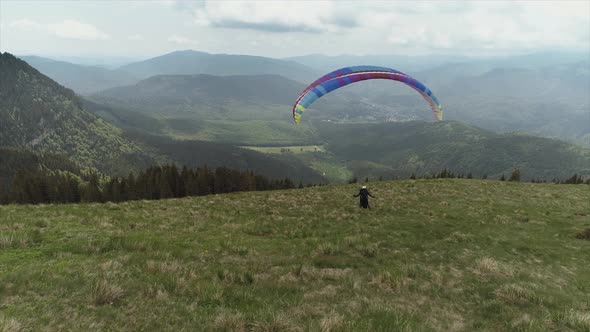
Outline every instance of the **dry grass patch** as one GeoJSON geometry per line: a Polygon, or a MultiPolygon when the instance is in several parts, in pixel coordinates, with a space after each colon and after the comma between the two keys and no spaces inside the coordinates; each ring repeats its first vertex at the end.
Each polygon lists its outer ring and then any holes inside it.
{"type": "Polygon", "coordinates": [[[445,241],[455,243],[470,242],[472,241],[472,237],[474,237],[470,234],[465,234],[457,231],[452,233],[443,241],[445,241]]]}
{"type": "Polygon", "coordinates": [[[344,317],[338,313],[332,312],[327,316],[321,319],[320,324],[320,331],[323,332],[329,332],[338,331],[341,329],[344,322],[344,317]]]}
{"type": "Polygon", "coordinates": [[[590,331],[590,312],[584,312],[572,309],[562,311],[554,314],[550,316],[546,319],[546,325],[550,328],[554,330],[567,331],[567,330],[578,331],[590,331]]]}
{"type": "Polygon", "coordinates": [[[318,268],[299,265],[297,266],[291,271],[286,274],[279,277],[280,282],[292,283],[299,282],[310,282],[318,280],[336,281],[346,278],[351,274],[352,270],[351,268],[340,269],[338,268],[318,268]]]}
{"type": "Polygon", "coordinates": [[[343,241],[346,246],[350,247],[354,247],[359,244],[363,242],[363,240],[361,236],[356,235],[354,236],[346,236],[343,241]]]}
{"type": "Polygon", "coordinates": [[[375,244],[367,244],[365,245],[357,246],[356,250],[364,256],[364,257],[371,258],[375,257],[378,254],[379,250],[377,245],[375,244]]]}
{"type": "Polygon", "coordinates": [[[301,271],[301,278],[308,280],[330,280],[334,281],[343,279],[351,273],[353,269],[349,268],[342,269],[336,268],[320,268],[322,269],[311,267],[303,267],[301,271]]]}
{"type": "Polygon", "coordinates": [[[511,326],[514,330],[523,331],[532,330],[533,326],[535,325],[535,321],[531,319],[530,315],[526,313],[525,313],[512,321],[511,326]]]}
{"type": "Polygon", "coordinates": [[[427,320],[428,324],[432,327],[434,331],[465,331],[465,321],[462,315],[457,312],[453,311],[451,306],[434,306],[429,313],[429,316],[427,320]]]}
{"type": "Polygon", "coordinates": [[[0,332],[16,332],[25,331],[25,327],[18,321],[12,318],[6,318],[2,316],[0,316],[0,332]]]}
{"type": "Polygon", "coordinates": [[[504,224],[508,224],[513,222],[511,221],[513,221],[511,217],[504,215],[496,215],[493,220],[495,223],[504,224]]]}
{"type": "Polygon", "coordinates": [[[288,315],[283,313],[276,314],[278,315],[273,315],[270,319],[261,321],[254,322],[251,327],[251,332],[301,332],[305,330],[292,322],[288,315]]]}
{"type": "Polygon", "coordinates": [[[26,248],[30,246],[30,241],[25,234],[13,232],[8,233],[0,234],[0,249],[22,248],[26,248]]]}
{"type": "Polygon", "coordinates": [[[314,254],[318,256],[323,255],[331,255],[336,254],[340,252],[340,248],[337,246],[331,243],[321,243],[316,249],[314,253],[314,254]]]}
{"type": "Polygon", "coordinates": [[[306,292],[303,297],[307,300],[320,298],[321,299],[325,299],[334,297],[338,292],[338,290],[340,287],[332,285],[328,285],[321,289],[316,291],[306,292]]]}
{"type": "Polygon", "coordinates": [[[146,267],[147,271],[154,273],[173,274],[178,274],[183,272],[184,270],[183,264],[176,260],[168,262],[160,262],[152,260],[146,261],[146,267]]]}
{"type": "Polygon", "coordinates": [[[374,285],[383,290],[387,292],[397,292],[404,288],[408,285],[408,279],[400,276],[394,276],[388,272],[383,272],[385,273],[380,273],[372,277],[369,283],[370,285],[374,285]]]}
{"type": "Polygon", "coordinates": [[[100,267],[103,271],[108,272],[117,271],[121,269],[122,265],[119,261],[114,260],[110,260],[101,264],[100,263],[100,267]]]}
{"type": "Polygon", "coordinates": [[[0,249],[3,249],[12,248],[18,241],[15,236],[15,233],[10,232],[12,233],[5,233],[0,235],[0,249]]]}
{"type": "Polygon", "coordinates": [[[502,286],[495,291],[495,295],[497,299],[505,303],[510,304],[525,304],[529,303],[536,304],[543,304],[543,298],[535,293],[534,291],[527,288],[518,284],[507,284],[502,286]]]}
{"type": "Polygon", "coordinates": [[[217,315],[214,321],[214,326],[216,331],[241,332],[247,332],[247,322],[243,315],[239,312],[223,311],[217,315]]]}
{"type": "Polygon", "coordinates": [[[104,279],[101,279],[93,284],[91,291],[91,296],[92,302],[96,305],[112,305],[117,303],[124,297],[124,292],[122,288],[115,284],[111,283],[104,279]]]}
{"type": "Polygon", "coordinates": [[[498,261],[493,258],[489,257],[484,257],[476,260],[476,265],[472,272],[480,277],[484,278],[503,277],[510,277],[514,275],[516,269],[512,265],[498,261]]]}

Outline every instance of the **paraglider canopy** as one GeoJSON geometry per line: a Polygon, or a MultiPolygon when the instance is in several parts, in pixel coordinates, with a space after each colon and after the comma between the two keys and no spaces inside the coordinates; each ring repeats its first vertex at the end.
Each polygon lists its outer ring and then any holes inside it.
{"type": "Polygon", "coordinates": [[[311,104],[324,95],[344,86],[361,81],[376,79],[386,79],[400,82],[418,91],[429,104],[434,116],[436,120],[441,121],[443,117],[442,106],[432,92],[424,85],[417,80],[406,74],[390,68],[375,66],[354,66],[339,69],[329,73],[321,77],[308,86],[298,97],[292,109],[294,121],[299,125],[302,114],[311,104]]]}

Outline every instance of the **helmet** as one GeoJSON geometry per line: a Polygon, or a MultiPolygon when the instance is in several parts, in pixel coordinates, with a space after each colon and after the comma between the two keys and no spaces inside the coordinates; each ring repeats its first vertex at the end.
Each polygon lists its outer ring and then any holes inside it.
{"type": "Polygon", "coordinates": [[[366,186],[362,186],[361,189],[366,189],[367,187],[366,186]]]}

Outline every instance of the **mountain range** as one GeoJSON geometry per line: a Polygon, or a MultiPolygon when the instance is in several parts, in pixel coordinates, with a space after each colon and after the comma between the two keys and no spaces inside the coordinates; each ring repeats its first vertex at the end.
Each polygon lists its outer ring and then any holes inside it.
{"type": "MultiPolygon", "coordinates": [[[[293,101],[287,99],[299,93],[304,86],[327,70],[357,64],[375,64],[401,69],[422,81],[435,93],[443,105],[446,117],[494,131],[519,131],[540,136],[563,139],[590,147],[590,96],[587,92],[590,88],[590,59],[586,53],[549,52],[512,56],[485,58],[432,55],[427,56],[375,55],[356,56],[348,55],[334,56],[314,55],[277,59],[244,55],[214,54],[189,50],[173,52],[113,69],[76,65],[33,57],[24,58],[43,73],[80,94],[94,97],[120,94],[137,84],[136,89],[145,89],[168,80],[169,89],[180,89],[179,93],[167,92],[174,96],[189,95],[190,109],[208,109],[210,113],[223,111],[230,100],[219,102],[218,98],[206,96],[202,102],[195,99],[198,91],[186,92],[177,80],[179,75],[250,76],[254,79],[248,86],[242,85],[238,89],[253,94],[239,100],[251,99],[248,104],[267,88],[266,80],[252,77],[263,75],[278,75],[291,81],[268,77],[267,81],[273,83],[267,95],[277,98],[271,103],[290,106],[293,101]],[[155,76],[168,76],[152,80],[143,81],[155,76]],[[292,81],[300,82],[297,88],[292,81]],[[116,89],[125,85],[129,87],[116,89]]],[[[313,107],[319,110],[316,117],[340,121],[402,121],[431,119],[427,112],[423,112],[424,103],[413,91],[401,85],[388,82],[366,82],[338,90],[316,102],[313,107]]],[[[231,80],[219,81],[224,88],[216,89],[211,77],[211,95],[222,95],[224,91],[235,90],[237,86],[228,85],[231,80]]],[[[147,108],[162,110],[168,114],[183,109],[176,106],[160,108],[163,103],[158,101],[147,108]]],[[[145,112],[146,108],[135,103],[127,103],[123,108],[145,112]]],[[[184,135],[189,138],[204,138],[204,136],[184,135]]],[[[175,98],[171,103],[179,104],[181,99],[175,98]]]]}
{"type": "MultiPolygon", "coordinates": [[[[112,89],[92,96],[93,100],[108,106],[111,114],[137,114],[141,120],[134,127],[141,128],[145,116],[158,121],[150,125],[161,133],[173,136],[192,133],[198,135],[231,126],[236,129],[231,133],[225,132],[223,137],[210,136],[206,139],[240,145],[275,145],[278,141],[285,145],[317,144],[325,146],[328,153],[294,154],[308,165],[334,179],[338,179],[330,170],[350,175],[377,177],[409,176],[413,173],[432,174],[444,168],[481,175],[498,176],[520,167],[528,178],[562,177],[577,172],[590,173],[587,149],[575,147],[563,142],[520,134],[499,134],[450,120],[438,123],[416,121],[396,122],[340,123],[326,120],[347,111],[350,95],[328,96],[324,104],[306,114],[305,126],[290,126],[294,129],[277,132],[263,126],[254,131],[250,130],[252,123],[283,124],[290,122],[290,108],[287,104],[304,85],[278,76],[236,76],[216,77],[204,75],[168,75],[152,77],[133,86],[112,89]],[[534,146],[544,147],[551,158],[546,160],[538,156],[540,149],[534,146]],[[265,80],[271,80],[272,84],[256,89],[265,80]],[[277,109],[267,107],[276,103],[285,105],[277,109]],[[221,91],[217,88],[221,82],[228,88],[221,91]],[[216,105],[217,109],[209,109],[206,105],[216,105]],[[329,109],[321,109],[327,104],[331,105],[329,109]],[[244,80],[251,83],[244,86],[244,80]]],[[[418,96],[396,95],[398,108],[411,107],[412,103],[422,102],[418,96]]],[[[426,117],[431,116],[427,111],[416,109],[426,117]]],[[[378,114],[373,109],[370,114],[378,114]]],[[[497,73],[487,74],[494,77],[497,73]]]]}
{"type": "Polygon", "coordinates": [[[103,67],[78,64],[35,56],[25,56],[19,57],[42,73],[81,95],[87,95],[115,87],[133,84],[143,79],[158,75],[197,74],[204,74],[221,76],[230,75],[279,75],[304,82],[314,79],[320,72],[294,61],[255,56],[224,54],[213,54],[189,50],[175,52],[109,69],[103,67]]]}
{"type": "Polygon", "coordinates": [[[140,78],[145,78],[157,75],[169,75],[182,74],[186,75],[195,74],[205,74],[221,76],[230,75],[262,75],[266,74],[275,75],[279,75],[306,82],[316,77],[320,73],[295,61],[276,59],[258,56],[226,54],[213,54],[191,50],[185,50],[183,51],[177,51],[143,61],[133,63],[120,67],[119,70],[132,74],[140,78]]]}
{"type": "MultiPolygon", "coordinates": [[[[428,115],[418,96],[404,93],[403,88],[395,92],[395,103],[387,101],[392,97],[380,93],[384,85],[374,87],[366,98],[358,98],[365,86],[357,90],[345,88],[320,100],[307,112],[304,123],[298,127],[292,123],[290,103],[306,85],[279,75],[211,75],[207,74],[175,75],[170,74],[153,76],[130,85],[108,89],[85,98],[81,98],[10,54],[1,54],[0,69],[0,146],[29,150],[36,154],[49,152],[66,155],[82,167],[96,168],[105,174],[122,174],[156,163],[176,162],[180,164],[222,166],[259,171],[274,177],[288,176],[305,182],[344,181],[353,176],[387,177],[406,176],[414,172],[428,174],[446,168],[467,173],[496,176],[518,166],[528,178],[547,178],[568,176],[575,172],[590,175],[588,149],[557,141],[514,133],[499,134],[457,122],[430,123],[421,121],[411,121],[414,114],[428,115]],[[410,114],[403,122],[382,122],[378,117],[387,113],[381,105],[389,106],[389,112],[410,114]],[[262,153],[240,148],[254,146],[285,146],[288,153],[262,153]],[[303,144],[323,147],[314,151],[304,150],[303,144]]],[[[478,90],[477,85],[500,92],[503,99],[518,99],[511,86],[494,89],[503,77],[514,75],[514,80],[533,81],[545,76],[554,91],[562,91],[562,85],[582,85],[571,93],[581,93],[586,75],[584,63],[557,67],[545,72],[534,69],[507,71],[496,70],[472,77],[474,82],[461,87],[474,96],[489,97],[489,93],[478,90]]],[[[546,95],[532,87],[523,90],[548,103],[546,95]]],[[[453,90],[440,89],[447,100],[461,97],[453,90]]],[[[584,116],[584,106],[571,112],[584,116]]]]}
{"type": "MultiPolygon", "coordinates": [[[[145,133],[137,133],[115,125],[92,113],[100,106],[82,100],[72,91],[60,85],[19,59],[7,53],[0,54],[0,148],[11,148],[15,151],[29,151],[38,155],[49,153],[66,156],[82,168],[95,169],[106,175],[124,175],[131,171],[136,171],[157,163],[169,163],[176,162],[194,166],[206,164],[213,167],[224,166],[264,173],[279,178],[289,177],[295,180],[318,183],[322,181],[322,177],[296,160],[289,160],[231,146],[209,142],[177,142],[166,137],[150,136],[145,133]]],[[[12,156],[10,160],[25,159],[20,156],[12,156]]]]}
{"type": "Polygon", "coordinates": [[[118,70],[105,68],[97,66],[81,65],[63,61],[56,61],[51,59],[35,56],[25,56],[20,58],[42,73],[51,78],[60,84],[73,90],[78,94],[85,95],[117,86],[122,86],[135,83],[138,79],[131,74],[118,70]]]}

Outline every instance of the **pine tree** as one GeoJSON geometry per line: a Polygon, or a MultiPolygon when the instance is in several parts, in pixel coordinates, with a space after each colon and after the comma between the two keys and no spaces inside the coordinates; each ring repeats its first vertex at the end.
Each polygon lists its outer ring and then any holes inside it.
{"type": "Polygon", "coordinates": [[[102,194],[100,188],[98,175],[93,172],[89,176],[89,180],[87,184],[82,193],[82,200],[86,202],[103,202],[102,194]]]}
{"type": "Polygon", "coordinates": [[[521,177],[521,174],[519,169],[517,168],[515,168],[512,173],[509,179],[509,181],[514,181],[519,182],[521,177]]]}

